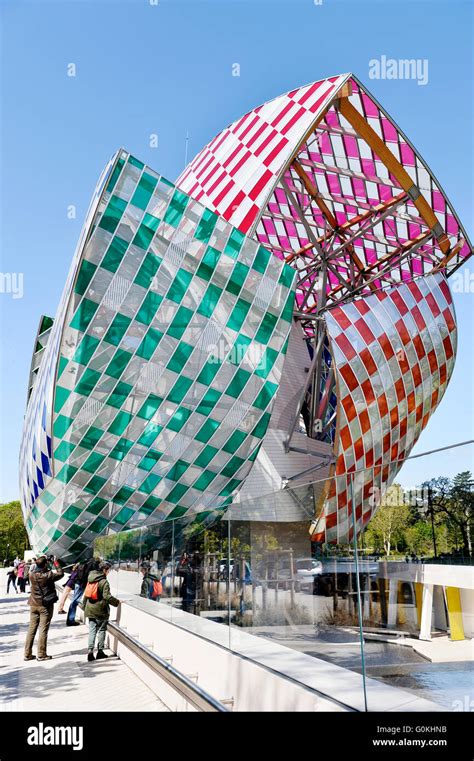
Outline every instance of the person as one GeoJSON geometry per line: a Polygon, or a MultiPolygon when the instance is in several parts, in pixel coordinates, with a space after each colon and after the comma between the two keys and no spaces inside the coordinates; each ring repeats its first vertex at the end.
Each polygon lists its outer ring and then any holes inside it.
{"type": "Polygon", "coordinates": [[[29,584],[29,575],[31,568],[31,564],[30,560],[25,562],[24,572],[23,577],[24,575],[24,579],[25,593],[26,591],[26,584],[29,584]]]}
{"type": "Polygon", "coordinates": [[[66,625],[71,626],[77,626],[81,624],[75,620],[77,605],[83,596],[90,572],[93,570],[97,570],[99,562],[97,558],[91,558],[89,560],[79,564],[75,581],[74,591],[72,597],[69,607],[66,620],[66,625]]]}
{"type": "Polygon", "coordinates": [[[176,575],[181,578],[180,595],[182,599],[182,610],[188,611],[193,599],[192,588],[193,576],[190,562],[190,558],[187,552],[184,551],[181,556],[176,569],[176,575]]]}
{"type": "Polygon", "coordinates": [[[182,610],[190,613],[197,614],[199,605],[199,590],[201,573],[200,570],[200,558],[197,552],[191,559],[187,552],[183,552],[177,568],[177,575],[182,578],[180,593],[182,600],[182,610]]]}
{"type": "Polygon", "coordinates": [[[17,568],[21,561],[18,555],[17,554],[13,562],[14,567],[17,568]]]}
{"type": "Polygon", "coordinates": [[[11,584],[12,584],[15,591],[16,592],[18,592],[16,584],[16,569],[13,565],[9,565],[7,568],[7,588],[6,593],[9,594],[9,589],[11,584]]]}
{"type": "Polygon", "coordinates": [[[70,576],[64,585],[63,592],[60,598],[59,603],[58,610],[58,614],[62,614],[66,615],[66,611],[64,609],[64,605],[71,592],[72,592],[75,586],[75,582],[77,577],[77,571],[79,567],[78,563],[73,565],[70,576]]]}
{"type": "Polygon", "coordinates": [[[109,583],[107,579],[111,566],[107,561],[101,561],[98,570],[92,570],[89,574],[84,594],[84,613],[89,622],[88,650],[87,661],[93,661],[96,638],[98,647],[96,660],[108,658],[104,651],[106,629],[110,614],[110,604],[117,608],[121,602],[111,594],[109,583]]]}
{"type": "Polygon", "coordinates": [[[36,561],[36,569],[30,572],[30,595],[28,601],[30,608],[30,622],[25,643],[24,660],[29,661],[35,659],[32,650],[37,630],[39,626],[39,638],[37,650],[37,660],[42,661],[52,659],[47,653],[47,640],[50,623],[53,615],[54,605],[58,598],[56,593],[55,582],[63,577],[64,573],[57,558],[53,559],[54,570],[52,570],[45,555],[40,555],[36,561]]]}
{"type": "Polygon", "coordinates": [[[145,560],[140,567],[140,571],[143,576],[140,593],[140,596],[159,602],[163,591],[161,576],[151,569],[151,564],[145,560]]]}
{"type": "Polygon", "coordinates": [[[25,580],[24,573],[26,564],[25,561],[20,561],[20,562],[17,567],[17,575],[18,585],[21,593],[25,593],[25,580]]]}

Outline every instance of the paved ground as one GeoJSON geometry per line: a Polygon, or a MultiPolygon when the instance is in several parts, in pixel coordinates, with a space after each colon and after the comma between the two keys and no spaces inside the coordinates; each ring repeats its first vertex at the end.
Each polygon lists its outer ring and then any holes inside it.
{"type": "Polygon", "coordinates": [[[4,571],[0,569],[0,711],[79,711],[164,711],[168,710],[156,696],[127,666],[114,656],[104,660],[88,663],[86,659],[87,649],[87,627],[83,625],[76,627],[65,627],[65,616],[54,615],[49,632],[48,651],[53,657],[50,662],[23,661],[23,651],[29,616],[29,609],[26,603],[28,595],[15,594],[10,586],[10,596],[5,594],[6,585],[4,571]]]}
{"type": "Polygon", "coordinates": [[[467,663],[469,662],[474,663],[474,644],[472,639],[468,639],[460,641],[451,641],[448,636],[440,636],[427,641],[412,639],[408,640],[414,650],[428,660],[434,663],[463,662],[467,663]]]}

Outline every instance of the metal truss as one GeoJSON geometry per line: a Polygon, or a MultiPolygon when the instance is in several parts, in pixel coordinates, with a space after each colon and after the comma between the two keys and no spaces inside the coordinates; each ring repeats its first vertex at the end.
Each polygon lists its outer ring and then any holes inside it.
{"type": "Polygon", "coordinates": [[[312,359],[305,388],[286,446],[290,449],[291,436],[302,416],[309,437],[329,442],[333,440],[335,424],[334,395],[334,377],[323,318],[325,312],[358,296],[370,294],[403,281],[408,273],[412,278],[420,273],[420,261],[423,273],[442,270],[460,250],[464,242],[462,238],[452,246],[429,204],[406,171],[368,122],[351,104],[348,97],[350,90],[332,104],[310,136],[306,138],[281,177],[273,197],[278,203],[268,203],[259,223],[269,220],[279,231],[296,228],[298,235],[291,238],[306,242],[291,250],[272,242],[273,249],[281,251],[282,258],[297,269],[297,306],[294,318],[300,320],[309,342],[312,359]],[[339,156],[327,157],[325,161],[315,160],[323,136],[329,134],[362,139],[387,169],[387,178],[371,177],[370,181],[385,186],[386,200],[372,205],[357,198],[356,192],[347,197],[328,192],[331,174],[343,178],[345,182],[367,181],[367,176],[353,168],[339,156]],[[360,254],[361,242],[373,248],[375,254],[373,263],[364,262],[360,254]],[[418,231],[411,238],[401,234],[399,228],[418,231]],[[331,109],[338,115],[338,123],[325,117],[331,109]]]}

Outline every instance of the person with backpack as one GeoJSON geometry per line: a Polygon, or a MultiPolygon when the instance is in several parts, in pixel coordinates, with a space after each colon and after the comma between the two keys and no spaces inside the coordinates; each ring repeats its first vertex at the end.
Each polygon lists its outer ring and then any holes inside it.
{"type": "Polygon", "coordinates": [[[140,567],[140,571],[143,576],[140,593],[140,596],[159,602],[163,591],[161,576],[158,575],[152,571],[148,562],[143,562],[140,567]]]}
{"type": "Polygon", "coordinates": [[[28,601],[30,608],[30,622],[25,644],[24,661],[35,660],[32,650],[36,633],[39,627],[39,635],[37,660],[42,661],[52,659],[47,653],[47,639],[50,623],[53,615],[54,605],[58,598],[56,593],[55,582],[63,577],[64,573],[56,556],[53,561],[54,570],[49,566],[47,556],[43,555],[37,558],[35,570],[30,572],[29,578],[30,584],[30,595],[28,601]]]}
{"type": "Polygon", "coordinates": [[[104,652],[105,636],[110,613],[110,604],[117,608],[121,602],[111,594],[109,583],[106,579],[112,565],[106,561],[101,561],[98,570],[92,570],[89,574],[88,581],[84,593],[84,613],[89,622],[88,652],[87,661],[103,659],[108,657],[104,652]],[[96,659],[94,655],[94,651],[96,640],[98,648],[96,659]]]}
{"type": "Polygon", "coordinates": [[[75,581],[74,589],[66,620],[66,625],[71,626],[77,626],[81,624],[75,620],[77,606],[84,594],[84,591],[88,581],[88,577],[91,571],[97,570],[99,562],[97,558],[92,558],[78,565],[75,581]]]}

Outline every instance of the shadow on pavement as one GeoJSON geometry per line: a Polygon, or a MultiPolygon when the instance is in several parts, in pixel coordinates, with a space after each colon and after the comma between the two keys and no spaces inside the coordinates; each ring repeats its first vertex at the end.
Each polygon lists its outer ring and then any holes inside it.
{"type": "Polygon", "coordinates": [[[16,669],[4,674],[0,669],[0,706],[21,698],[25,690],[28,698],[46,700],[49,696],[54,697],[56,703],[60,694],[76,691],[79,680],[99,678],[114,668],[119,659],[115,658],[88,663],[84,662],[89,668],[76,670],[76,663],[59,663],[61,656],[56,656],[44,664],[32,662],[23,670],[16,669]],[[23,688],[20,690],[20,672],[22,676],[23,688]]]}

